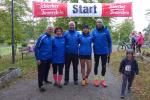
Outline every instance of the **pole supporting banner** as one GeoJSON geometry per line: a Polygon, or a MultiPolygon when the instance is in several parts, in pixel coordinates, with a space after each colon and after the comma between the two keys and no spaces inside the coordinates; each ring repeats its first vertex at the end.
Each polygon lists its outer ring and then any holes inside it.
{"type": "Polygon", "coordinates": [[[11,41],[12,43],[11,42],[12,46],[12,62],[14,65],[15,61],[15,45],[14,32],[14,0],[12,0],[11,3],[11,14],[12,28],[12,37],[11,41]]]}

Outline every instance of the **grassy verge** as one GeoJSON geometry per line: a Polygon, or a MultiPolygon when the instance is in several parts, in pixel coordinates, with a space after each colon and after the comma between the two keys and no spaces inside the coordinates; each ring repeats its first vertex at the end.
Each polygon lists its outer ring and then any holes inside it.
{"type": "MultiPolygon", "coordinates": [[[[0,43],[0,54],[1,56],[10,55],[12,51],[12,49],[11,45],[3,44],[0,43]]],[[[20,43],[19,45],[18,43],[17,48],[20,47],[20,43]]],[[[17,50],[17,54],[19,52],[18,48],[17,50]]]]}
{"type": "Polygon", "coordinates": [[[150,48],[142,48],[142,53],[143,51],[150,52],[150,48]]]}
{"type": "MultiPolygon", "coordinates": [[[[136,77],[133,84],[133,96],[134,96],[136,100],[149,100],[150,96],[149,93],[150,95],[150,76],[149,78],[150,74],[150,64],[146,62],[138,61],[139,66],[139,70],[140,72],[138,76],[136,76],[136,77]]],[[[112,55],[111,63],[113,71],[115,75],[115,76],[120,76],[119,71],[118,73],[119,67],[119,65],[121,60],[124,55],[125,57],[125,53],[121,52],[114,52],[112,55]]],[[[119,80],[120,77],[118,77],[119,80]]]]}
{"type": "Polygon", "coordinates": [[[1,46],[0,44],[0,54],[1,56],[6,55],[12,54],[11,53],[11,46],[1,46]]]}
{"type": "Polygon", "coordinates": [[[15,64],[12,64],[11,60],[11,56],[10,55],[8,56],[3,56],[2,60],[1,58],[0,61],[0,72],[1,72],[11,67],[18,67],[22,70],[23,74],[23,76],[26,75],[33,76],[33,75],[36,70],[35,71],[36,67],[35,60],[33,54],[28,54],[26,57],[25,55],[23,60],[22,61],[21,56],[22,55],[18,54],[17,53],[16,60],[15,64]],[[32,75],[29,75],[30,74],[32,75]]]}

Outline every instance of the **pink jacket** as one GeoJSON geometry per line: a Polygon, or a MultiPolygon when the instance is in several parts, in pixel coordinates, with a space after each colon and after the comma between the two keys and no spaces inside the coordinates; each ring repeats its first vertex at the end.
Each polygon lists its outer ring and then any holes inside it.
{"type": "Polygon", "coordinates": [[[144,42],[144,38],[142,34],[140,35],[138,35],[137,38],[137,43],[142,45],[144,42]]]}

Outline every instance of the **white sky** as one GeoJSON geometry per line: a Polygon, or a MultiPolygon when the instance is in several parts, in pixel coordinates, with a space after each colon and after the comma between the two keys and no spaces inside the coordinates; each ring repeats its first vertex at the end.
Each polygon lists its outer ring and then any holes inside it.
{"type": "MultiPolygon", "coordinates": [[[[149,9],[150,9],[150,0],[116,0],[116,2],[132,2],[133,4],[133,19],[135,23],[135,30],[138,31],[142,31],[146,26],[147,28],[148,23],[150,23],[150,17],[148,21],[148,17],[147,19],[145,15],[146,14],[146,10],[149,9]]],[[[126,18],[124,17],[118,17],[116,23],[120,22],[126,18]]],[[[43,0],[29,0],[30,7],[31,5],[32,7],[32,1],[45,1],[43,0]]],[[[52,0],[51,1],[55,2],[58,0],[52,0]]],[[[48,0],[44,0],[46,1],[48,0]]]]}
{"type": "MultiPolygon", "coordinates": [[[[133,8],[133,18],[135,25],[135,30],[138,31],[142,31],[146,26],[147,28],[148,23],[150,23],[150,19],[149,22],[147,17],[146,19],[145,13],[146,15],[146,10],[149,9],[150,9],[150,0],[116,0],[116,2],[132,2],[133,8]]],[[[117,18],[117,21],[125,19],[123,18],[117,18]]]]}

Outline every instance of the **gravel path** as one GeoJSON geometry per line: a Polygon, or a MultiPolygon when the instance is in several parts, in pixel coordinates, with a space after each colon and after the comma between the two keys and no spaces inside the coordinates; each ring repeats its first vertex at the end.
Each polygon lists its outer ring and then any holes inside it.
{"type": "MultiPolygon", "coordinates": [[[[84,87],[80,85],[81,78],[80,67],[79,68],[79,85],[75,86],[73,83],[72,73],[72,69],[69,71],[71,71],[70,74],[71,81],[69,85],[67,86],[63,86],[62,90],[58,88],[53,86],[54,85],[46,85],[47,89],[47,91],[43,93],[41,93],[38,91],[37,84],[37,78],[24,78],[11,83],[11,85],[4,89],[0,90],[0,100],[120,100],[120,91],[121,81],[115,76],[114,75],[111,70],[111,65],[107,65],[107,69],[106,78],[108,86],[107,88],[99,87],[94,87],[92,83],[93,69],[92,67],[92,72],[89,79],[90,79],[89,85],[84,87]]],[[[127,94],[127,98],[126,96],[125,100],[134,100],[131,95],[132,94],[127,94]]],[[[49,79],[52,80],[52,72],[50,71],[49,79]]],[[[101,69],[99,66],[99,74],[101,70],[101,69]]]]}
{"type": "MultiPolygon", "coordinates": [[[[37,84],[37,79],[27,79],[29,78],[22,79],[12,83],[9,87],[5,88],[0,91],[0,100],[120,100],[120,81],[118,81],[111,71],[111,66],[108,66],[107,69],[106,79],[108,84],[108,86],[107,88],[99,87],[94,87],[92,83],[92,78],[93,74],[92,72],[90,78],[90,82],[88,86],[84,87],[79,84],[80,85],[76,86],[74,85],[72,80],[69,81],[71,81],[69,85],[67,86],[63,86],[62,90],[58,88],[53,86],[54,85],[47,85],[47,90],[45,93],[41,93],[38,91],[37,84]]],[[[126,99],[124,100],[133,100],[129,94],[126,95],[128,95],[126,99]]],[[[72,77],[72,72],[71,70],[70,76],[72,77]]],[[[79,71],[79,76],[81,76],[80,72],[79,71]]],[[[81,80],[81,77],[79,77],[79,80],[81,80]]],[[[49,78],[52,80],[52,77],[49,78]]],[[[50,76],[52,76],[51,73],[50,76]]],[[[91,71],[93,72],[93,70],[91,71]]],[[[99,69],[100,71],[100,68],[99,69]]]]}

